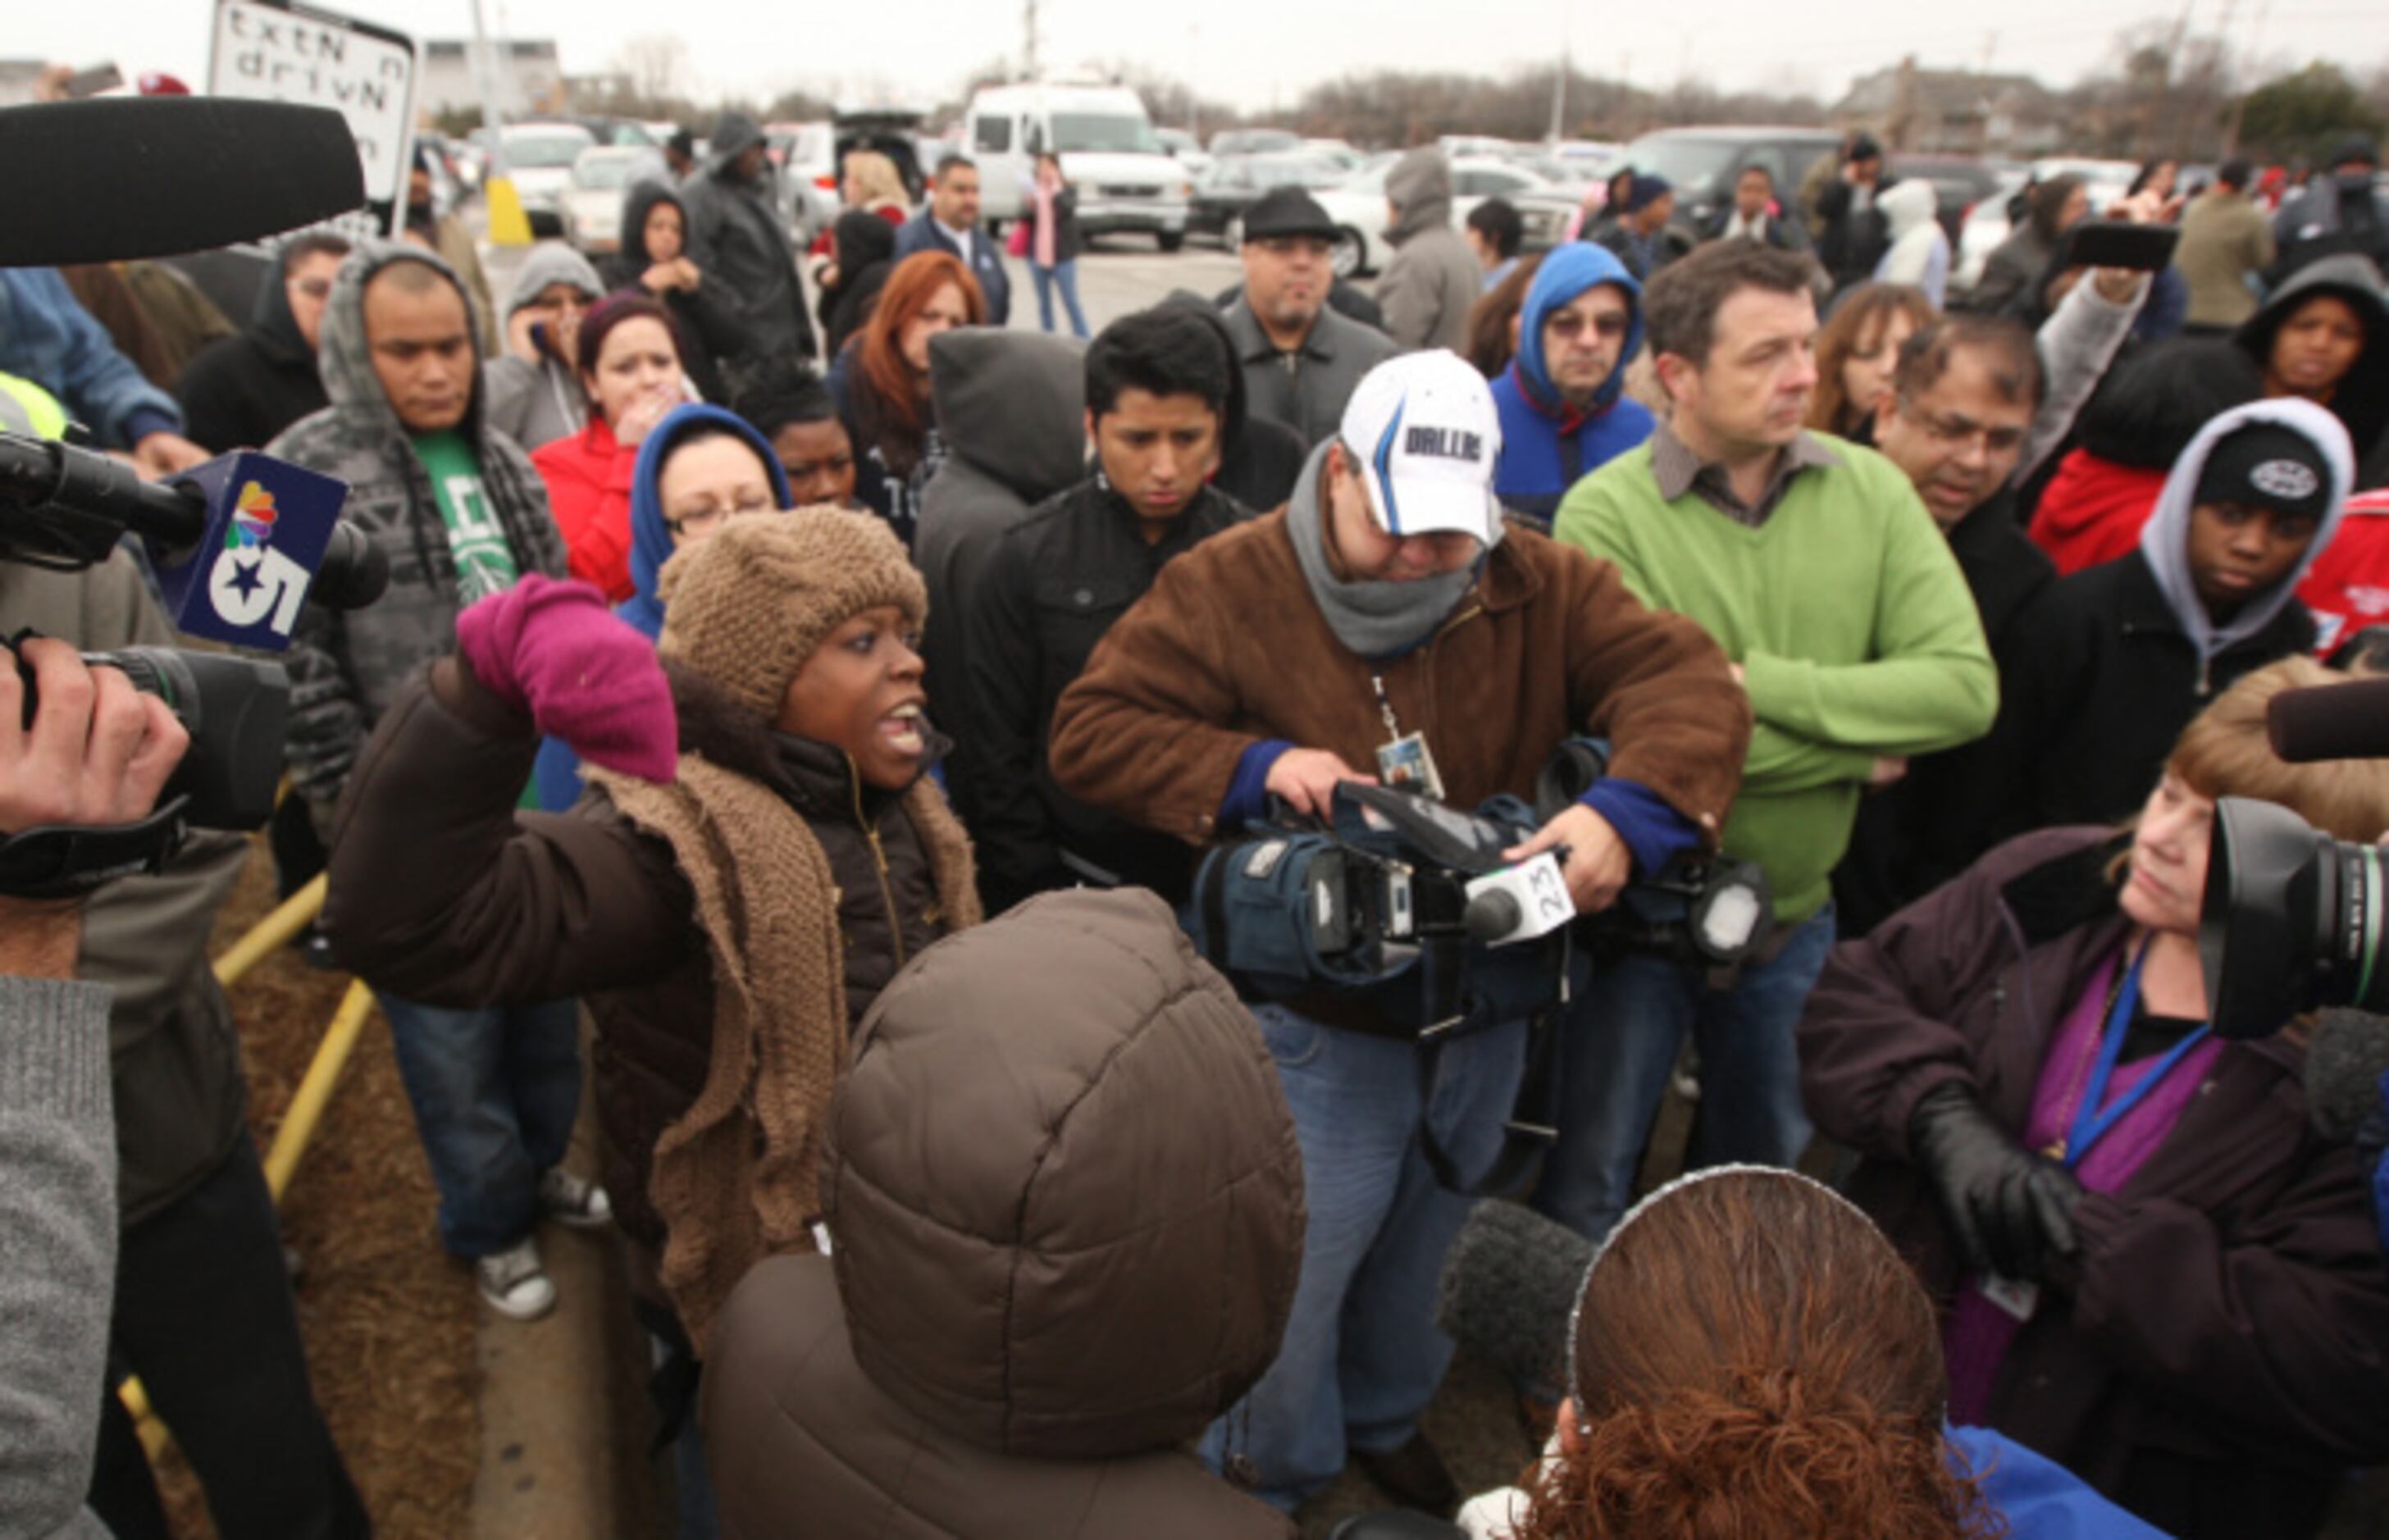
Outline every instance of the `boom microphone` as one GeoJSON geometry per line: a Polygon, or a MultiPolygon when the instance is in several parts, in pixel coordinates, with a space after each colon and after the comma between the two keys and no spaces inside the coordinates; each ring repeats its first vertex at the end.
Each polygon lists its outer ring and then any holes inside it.
{"type": "Polygon", "coordinates": [[[40,266],[176,255],[270,236],[359,209],[366,202],[361,157],[344,117],[331,108],[235,98],[160,96],[93,99],[0,108],[0,185],[11,213],[0,224],[0,266],[40,266]]]}
{"type": "Polygon", "coordinates": [[[2389,757],[2389,678],[2372,678],[2281,692],[2271,698],[2268,707],[2268,733],[2274,754],[2289,763],[2302,763],[2332,759],[2389,757]]]}
{"type": "Polygon", "coordinates": [[[1593,1244],[1567,1228],[1510,1200],[1486,1199],[1476,1203],[1449,1253],[1440,1279],[1437,1317],[1439,1327],[1499,1373],[1520,1384],[1565,1385],[1570,1326],[1594,1252],[1593,1244]]]}
{"type": "Polygon", "coordinates": [[[2332,1140],[2356,1140],[2370,1127],[2374,1139],[2380,1139],[2383,1115],[2382,1079],[2389,1071],[2389,1018],[2345,1008],[2319,1012],[2305,1065],[2304,1081],[2310,1123],[2317,1132],[2332,1140]]]}

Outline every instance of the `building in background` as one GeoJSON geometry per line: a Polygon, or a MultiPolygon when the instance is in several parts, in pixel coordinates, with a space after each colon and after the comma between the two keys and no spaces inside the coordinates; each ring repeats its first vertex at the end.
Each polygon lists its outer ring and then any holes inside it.
{"type": "Polygon", "coordinates": [[[1912,54],[1897,66],[1859,77],[1831,113],[1834,126],[1844,131],[1865,131],[1894,151],[2025,159],[2056,151],[2064,137],[2064,102],[2028,75],[1919,69],[1912,54]]]}

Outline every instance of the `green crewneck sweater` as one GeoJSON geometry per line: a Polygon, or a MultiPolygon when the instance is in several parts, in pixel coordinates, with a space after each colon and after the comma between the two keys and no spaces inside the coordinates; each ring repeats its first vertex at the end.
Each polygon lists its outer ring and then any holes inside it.
{"type": "Polygon", "coordinates": [[[1742,788],[1722,836],[1724,851],[1767,870],[1781,922],[1807,920],[1828,902],[1830,873],[1846,850],[1859,795],[1878,757],[1912,757],[1954,747],[1987,732],[1997,710],[1997,678],[1970,590],[1944,538],[1902,473],[1875,452],[1820,436],[1841,464],[1800,470],[1766,524],[1754,529],[1716,512],[1695,490],[1671,503],[1661,498],[1647,444],[1618,457],[1574,486],[1557,512],[1554,537],[1613,563],[1644,603],[1696,619],[1744,669],[1756,721],[1742,788]]]}

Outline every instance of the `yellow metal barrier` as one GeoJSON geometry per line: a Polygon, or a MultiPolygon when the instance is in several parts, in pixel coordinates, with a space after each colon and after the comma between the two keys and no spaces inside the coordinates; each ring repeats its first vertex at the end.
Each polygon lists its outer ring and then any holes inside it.
{"type": "Polygon", "coordinates": [[[228,989],[258,962],[284,945],[315,919],[325,903],[328,876],[320,874],[275,909],[217,959],[212,967],[219,984],[228,989]]]}

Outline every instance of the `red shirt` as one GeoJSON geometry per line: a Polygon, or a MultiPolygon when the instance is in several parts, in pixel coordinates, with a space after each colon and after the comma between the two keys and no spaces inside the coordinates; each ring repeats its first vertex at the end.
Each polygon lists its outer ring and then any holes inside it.
{"type": "Polygon", "coordinates": [[[2076,449],[2065,455],[2043,492],[2028,528],[2028,537],[2050,557],[2061,577],[2121,557],[2138,547],[2141,529],[2153,515],[2169,473],[2121,465],[2076,449]]]}
{"type": "Polygon", "coordinates": [[[2353,496],[2330,545],[2325,548],[2296,590],[2297,596],[2312,612],[2317,624],[2317,654],[2325,657],[2346,638],[2365,627],[2389,622],[2389,490],[2376,490],[2353,496]]]}
{"type": "Polygon", "coordinates": [[[582,432],[556,439],[533,452],[530,457],[546,485],[553,517],[567,545],[570,574],[597,587],[611,604],[625,601],[635,592],[629,567],[631,500],[636,449],[619,446],[607,423],[594,414],[582,432]]]}

